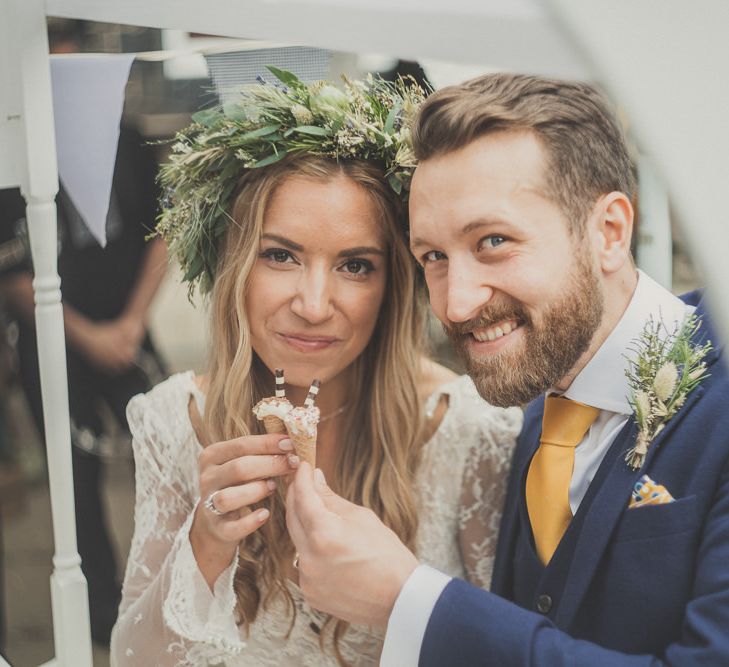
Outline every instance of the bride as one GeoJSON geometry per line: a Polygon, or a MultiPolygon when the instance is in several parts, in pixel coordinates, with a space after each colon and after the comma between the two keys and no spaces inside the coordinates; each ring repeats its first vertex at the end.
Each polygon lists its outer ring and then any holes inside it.
{"type": "Polygon", "coordinates": [[[506,471],[521,418],[519,409],[500,409],[483,404],[471,382],[428,360],[424,348],[422,287],[406,247],[402,225],[408,182],[414,166],[406,124],[424,95],[415,87],[378,81],[346,82],[344,91],[322,83],[305,85],[289,73],[271,69],[280,82],[253,87],[236,106],[202,113],[178,139],[160,178],[172,193],[158,229],[180,260],[187,280],[210,293],[211,337],[208,375],[178,374],[130,402],[128,412],[136,463],[135,531],[128,561],[119,616],[111,641],[111,665],[339,665],[377,665],[382,646],[382,633],[325,616],[307,605],[298,589],[295,555],[283,518],[286,478],[298,463],[286,435],[265,434],[251,409],[262,398],[273,394],[275,368],[284,368],[287,398],[301,406],[313,377],[321,380],[317,462],[335,492],[376,512],[424,562],[485,587],[489,582],[506,471]]]}

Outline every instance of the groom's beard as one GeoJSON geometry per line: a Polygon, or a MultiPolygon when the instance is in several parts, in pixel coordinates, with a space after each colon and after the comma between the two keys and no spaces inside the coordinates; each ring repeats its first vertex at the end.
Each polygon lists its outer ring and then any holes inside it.
{"type": "Polygon", "coordinates": [[[484,308],[479,317],[466,322],[443,326],[482,397],[491,404],[503,407],[527,403],[557,384],[574,366],[582,354],[587,350],[603,316],[604,299],[599,280],[585,258],[577,257],[577,264],[569,282],[570,286],[565,294],[533,316],[518,302],[493,304],[484,308]],[[472,356],[469,343],[473,338],[470,332],[474,329],[492,326],[505,320],[515,320],[522,326],[522,340],[504,351],[485,356],[472,356]]]}

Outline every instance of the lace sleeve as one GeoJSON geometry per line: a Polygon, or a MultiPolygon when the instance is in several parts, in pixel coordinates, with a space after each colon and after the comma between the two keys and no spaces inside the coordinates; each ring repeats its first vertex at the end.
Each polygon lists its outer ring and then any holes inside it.
{"type": "Polygon", "coordinates": [[[518,408],[502,409],[486,405],[486,413],[473,447],[469,452],[464,470],[459,511],[459,538],[461,553],[468,580],[481,588],[489,589],[505,491],[513,449],[522,423],[522,411],[518,408]]]}
{"type": "Polygon", "coordinates": [[[216,664],[241,651],[244,646],[234,619],[235,597],[233,591],[234,562],[217,580],[213,592],[209,589],[197,567],[188,536],[197,501],[197,444],[180,412],[179,401],[186,407],[184,397],[154,395],[163,385],[150,394],[133,398],[126,411],[132,435],[136,469],[135,529],[127,565],[118,620],[111,637],[111,665],[118,667],[129,667],[143,664],[164,667],[216,664]],[[172,409],[176,397],[177,411],[172,409]]]}

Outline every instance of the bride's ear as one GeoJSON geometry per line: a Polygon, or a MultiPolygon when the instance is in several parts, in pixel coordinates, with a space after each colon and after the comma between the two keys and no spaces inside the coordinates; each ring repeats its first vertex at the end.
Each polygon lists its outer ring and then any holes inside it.
{"type": "Polygon", "coordinates": [[[594,236],[595,249],[599,264],[604,273],[614,273],[623,267],[627,263],[632,263],[630,258],[634,219],[634,210],[629,198],[622,192],[615,191],[605,195],[598,200],[594,208],[591,218],[591,225],[594,236]]]}

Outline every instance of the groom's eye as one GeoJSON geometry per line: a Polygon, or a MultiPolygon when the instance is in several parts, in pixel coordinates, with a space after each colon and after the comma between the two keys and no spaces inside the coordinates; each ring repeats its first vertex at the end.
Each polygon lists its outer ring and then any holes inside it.
{"type": "Polygon", "coordinates": [[[446,258],[445,254],[439,251],[430,251],[422,256],[421,261],[423,265],[430,263],[435,262],[442,260],[446,258]]]}
{"type": "Polygon", "coordinates": [[[499,246],[504,243],[507,239],[505,237],[497,235],[492,235],[487,237],[486,237],[479,242],[479,249],[485,249],[494,248],[499,246]]]}

